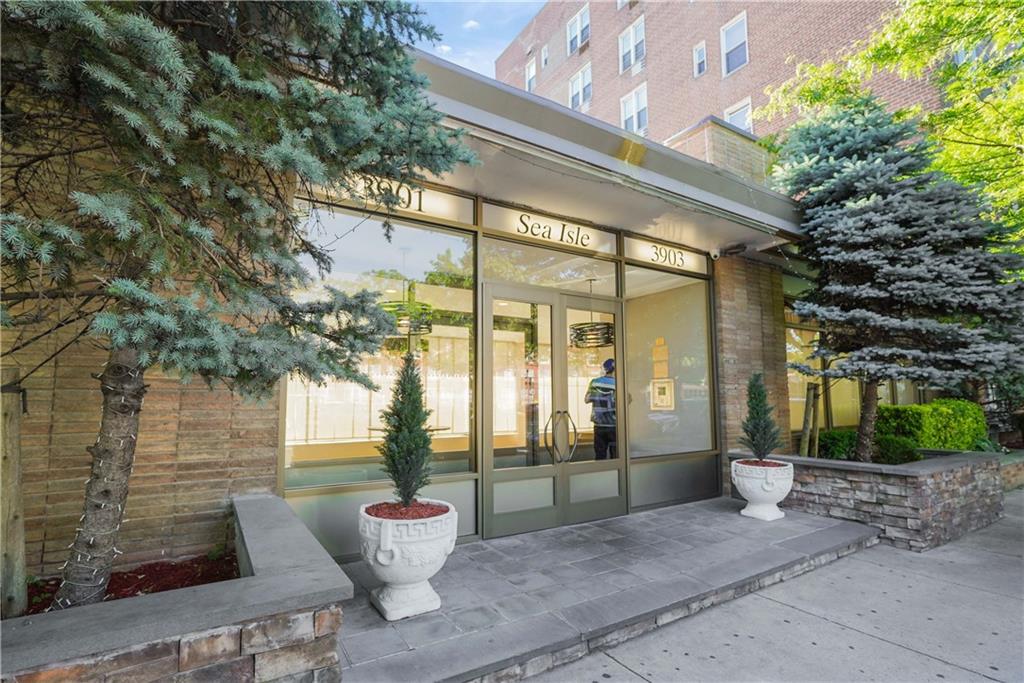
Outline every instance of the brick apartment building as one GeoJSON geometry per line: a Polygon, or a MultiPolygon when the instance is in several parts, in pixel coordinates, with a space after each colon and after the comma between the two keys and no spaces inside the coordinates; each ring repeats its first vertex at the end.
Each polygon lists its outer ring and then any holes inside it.
{"type": "MultiPolygon", "coordinates": [[[[827,2],[774,1],[648,2],[633,0],[604,0],[587,2],[548,2],[496,60],[496,79],[527,90],[756,180],[763,180],[764,158],[732,129],[719,125],[706,126],[708,117],[715,117],[758,137],[783,129],[791,120],[751,121],[751,111],[767,103],[766,86],[777,86],[793,75],[796,63],[828,59],[854,41],[867,37],[893,3],[862,0],[827,2]]],[[[873,86],[876,93],[895,107],[920,104],[929,109],[938,105],[938,93],[925,81],[907,81],[881,76],[873,86]]]]}

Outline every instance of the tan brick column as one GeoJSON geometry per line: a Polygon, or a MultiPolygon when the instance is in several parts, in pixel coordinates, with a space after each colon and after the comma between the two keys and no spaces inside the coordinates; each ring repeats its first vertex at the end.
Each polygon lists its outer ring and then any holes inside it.
{"type": "MultiPolygon", "coordinates": [[[[738,438],[742,435],[741,424],[746,412],[746,383],[754,372],[763,372],[770,402],[775,408],[774,415],[782,430],[785,450],[789,450],[789,423],[784,321],[784,302],[781,271],[775,267],[738,256],[731,256],[713,262],[717,343],[719,406],[722,430],[720,440],[724,451],[739,447],[738,438]]],[[[730,490],[727,459],[723,457],[723,484],[726,494],[730,490]]]]}

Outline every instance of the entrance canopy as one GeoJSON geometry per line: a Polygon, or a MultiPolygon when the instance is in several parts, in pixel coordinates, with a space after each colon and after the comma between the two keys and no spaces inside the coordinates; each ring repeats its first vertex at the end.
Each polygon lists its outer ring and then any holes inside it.
{"type": "Polygon", "coordinates": [[[544,208],[548,211],[709,251],[742,244],[752,250],[762,250],[800,239],[798,206],[785,196],[749,182],[732,173],[670,149],[540,97],[510,87],[418,50],[416,69],[430,78],[429,96],[450,124],[468,131],[467,141],[483,163],[474,167],[461,167],[438,182],[503,202],[544,208]]]}

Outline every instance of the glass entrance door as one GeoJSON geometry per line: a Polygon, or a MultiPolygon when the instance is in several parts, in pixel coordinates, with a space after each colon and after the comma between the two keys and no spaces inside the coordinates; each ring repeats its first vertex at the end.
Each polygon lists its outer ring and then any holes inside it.
{"type": "Polygon", "coordinates": [[[529,286],[485,284],[483,308],[482,409],[484,536],[493,537],[622,514],[627,512],[625,466],[619,409],[621,316],[619,303],[529,286]]]}

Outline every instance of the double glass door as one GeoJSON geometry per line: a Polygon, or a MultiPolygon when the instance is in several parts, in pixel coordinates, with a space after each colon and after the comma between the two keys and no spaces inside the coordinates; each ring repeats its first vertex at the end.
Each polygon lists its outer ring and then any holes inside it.
{"type": "Polygon", "coordinates": [[[621,306],[618,302],[528,286],[485,283],[483,307],[482,409],[484,537],[494,537],[627,513],[625,458],[619,399],[622,385],[620,368],[621,306]]]}

